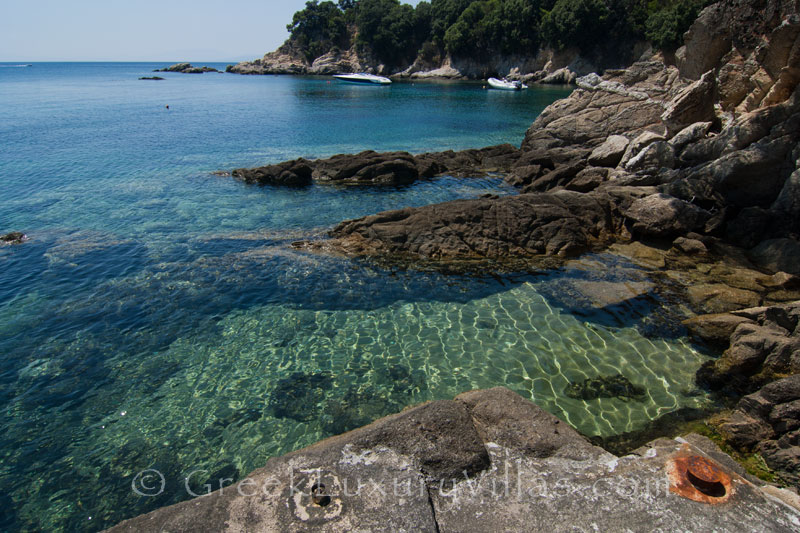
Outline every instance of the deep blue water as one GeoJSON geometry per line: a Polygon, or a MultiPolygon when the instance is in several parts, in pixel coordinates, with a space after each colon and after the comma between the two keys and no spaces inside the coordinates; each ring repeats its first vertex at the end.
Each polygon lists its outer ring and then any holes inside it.
{"type": "MultiPolygon", "coordinates": [[[[315,186],[302,190],[247,186],[212,171],[367,149],[425,151],[521,142],[527,127],[545,106],[570,92],[563,88],[537,88],[521,93],[482,90],[481,83],[396,83],[389,88],[345,85],[318,78],[161,74],[166,81],[138,81],[162,64],[37,63],[27,69],[0,65],[0,233],[23,230],[31,239],[23,245],[0,247],[0,450],[0,530],[98,530],[123,519],[189,497],[180,487],[182,476],[201,467],[209,480],[240,476],[275,456],[426,399],[449,397],[468,388],[507,384],[589,433],[607,434],[627,429],[688,402],[680,392],[701,360],[690,348],[674,340],[645,339],[629,326],[628,318],[650,314],[655,300],[637,301],[631,307],[607,313],[601,326],[588,327],[583,317],[555,310],[558,290],[548,294],[538,277],[473,278],[418,272],[388,272],[371,265],[292,251],[291,241],[321,235],[338,221],[388,209],[512,191],[499,177],[441,178],[397,188],[343,188],[315,186]],[[642,380],[654,380],[650,399],[638,406],[599,402],[591,406],[562,396],[565,381],[625,367],[642,380]],[[144,498],[130,490],[137,472],[156,467],[169,483],[163,494],[144,498]],[[675,376],[669,383],[652,373],[651,354],[666,354],[675,376]],[[600,356],[621,357],[632,353],[640,363],[600,356]]],[[[636,277],[637,268],[606,256],[600,259],[636,277]]]]}

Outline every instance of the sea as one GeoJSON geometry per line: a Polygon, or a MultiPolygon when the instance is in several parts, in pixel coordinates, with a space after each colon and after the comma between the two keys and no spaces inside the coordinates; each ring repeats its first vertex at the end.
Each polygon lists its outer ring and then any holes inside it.
{"type": "Polygon", "coordinates": [[[0,248],[0,531],[95,531],[241,478],[274,457],[424,401],[451,398],[466,390],[505,385],[592,437],[641,430],[650,420],[682,408],[701,408],[710,400],[694,387],[694,373],[709,356],[688,342],[678,326],[683,312],[636,263],[610,253],[592,254],[558,269],[470,275],[431,269],[400,268],[295,250],[292,241],[327,238],[327,231],[340,221],[390,209],[496,194],[518,194],[498,176],[440,177],[401,187],[340,187],[322,184],[296,190],[243,184],[225,173],[235,168],[367,150],[406,150],[414,153],[522,142],[526,130],[547,105],[570,94],[570,87],[535,87],[523,92],[488,91],[481,82],[397,82],[389,87],[346,85],[327,77],[152,74],[162,63],[0,63],[0,234],[18,230],[29,236],[26,243],[0,248]],[[628,300],[607,303],[586,298],[587,289],[620,286],[647,287],[628,300]],[[574,391],[605,382],[616,384],[617,394],[583,395],[574,391]],[[138,79],[157,75],[164,81],[138,79]]]}

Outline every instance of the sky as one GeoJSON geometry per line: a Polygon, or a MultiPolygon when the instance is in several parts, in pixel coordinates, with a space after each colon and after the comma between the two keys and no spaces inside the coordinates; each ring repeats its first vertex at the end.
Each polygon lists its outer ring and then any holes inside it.
{"type": "MultiPolygon", "coordinates": [[[[291,22],[293,13],[305,7],[305,0],[14,0],[0,0],[0,62],[71,61],[157,61],[232,62],[257,58],[278,47],[289,36],[285,26],[291,22]]],[[[420,0],[404,0],[415,6],[420,0]]]]}

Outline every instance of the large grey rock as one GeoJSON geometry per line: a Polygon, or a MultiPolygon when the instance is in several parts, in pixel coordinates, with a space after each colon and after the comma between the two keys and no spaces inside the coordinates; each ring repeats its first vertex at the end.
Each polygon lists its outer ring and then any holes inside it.
{"type": "Polygon", "coordinates": [[[576,174],[574,178],[570,180],[565,186],[566,189],[579,192],[589,192],[596,189],[607,180],[609,174],[608,169],[600,167],[590,167],[582,170],[576,174]]]}
{"type": "Polygon", "coordinates": [[[638,154],[625,163],[625,169],[630,172],[646,169],[670,169],[674,167],[675,163],[675,153],[673,147],[665,141],[657,141],[648,145],[638,154]]]}
{"type": "Polygon", "coordinates": [[[608,74],[595,83],[584,82],[570,97],[555,103],[543,111],[529,129],[522,144],[522,151],[540,154],[553,153],[564,150],[572,152],[578,147],[587,147],[584,158],[595,148],[613,135],[624,135],[630,139],[647,129],[663,128],[660,117],[663,112],[664,99],[684,85],[678,78],[676,69],[657,62],[641,62],[633,65],[625,71],[616,71],[608,74]]]}
{"type": "Polygon", "coordinates": [[[661,141],[665,141],[667,139],[662,135],[652,131],[644,131],[629,143],[620,161],[618,166],[622,168],[626,167],[629,161],[638,155],[647,147],[651,144],[661,141]]]}
{"type": "Polygon", "coordinates": [[[724,313],[758,305],[761,301],[760,295],[755,291],[733,287],[724,283],[702,283],[693,284],[687,288],[687,297],[692,307],[699,312],[715,314],[724,313]]]}
{"type": "Polygon", "coordinates": [[[463,402],[470,411],[475,427],[483,442],[496,444],[508,448],[517,450],[529,458],[543,459],[555,456],[577,460],[584,460],[604,456],[602,452],[572,428],[551,414],[539,408],[531,402],[503,387],[496,387],[491,389],[466,392],[456,397],[456,401],[463,402]]]}
{"type": "Polygon", "coordinates": [[[709,217],[708,213],[702,209],[687,202],[664,194],[658,193],[636,200],[624,213],[625,217],[632,223],[631,228],[633,233],[650,237],[673,237],[677,235],[685,234],[702,228],[709,217]]]}
{"type": "Polygon", "coordinates": [[[366,151],[351,155],[347,154],[337,155],[330,158],[314,161],[312,175],[315,181],[326,182],[334,184],[366,184],[399,185],[413,183],[419,176],[419,171],[414,157],[406,152],[392,152],[380,153],[372,151],[366,151]]]}
{"type": "Polygon", "coordinates": [[[523,194],[518,196],[451,201],[446,203],[386,212],[342,223],[331,231],[332,240],[320,242],[319,246],[358,256],[390,256],[398,258],[435,260],[452,259],[488,259],[521,258],[536,255],[551,255],[570,256],[591,248],[606,237],[608,220],[606,206],[601,203],[601,198],[570,191],[554,193],[523,194]]]}
{"type": "Polygon", "coordinates": [[[777,272],[781,271],[796,275],[800,275],[800,242],[793,239],[786,238],[763,241],[756,247],[749,251],[749,256],[754,263],[763,268],[773,272],[777,272]]]}
{"type": "Polygon", "coordinates": [[[712,126],[712,122],[698,122],[685,127],[668,141],[676,152],[680,152],[687,144],[693,143],[704,138],[707,134],[712,126]]]}
{"type": "Polygon", "coordinates": [[[692,337],[702,340],[718,348],[727,348],[730,344],[730,339],[736,328],[742,323],[750,321],[746,318],[726,313],[719,313],[696,316],[684,321],[683,322],[692,337]]]}
{"type": "Polygon", "coordinates": [[[796,485],[800,484],[800,405],[800,373],[768,384],[760,390],[741,399],[732,413],[720,428],[727,441],[740,450],[759,452],[769,467],[774,470],[779,478],[785,482],[796,485]]]}
{"type": "Polygon", "coordinates": [[[677,64],[682,76],[691,79],[697,80],[705,73],[714,68],[720,60],[731,48],[731,40],[728,27],[720,22],[721,12],[729,7],[720,4],[716,4],[706,8],[692,25],[684,37],[684,45],[676,54],[677,64]]]}
{"type": "Polygon", "coordinates": [[[630,141],[628,138],[620,135],[611,135],[599,146],[593,150],[588,159],[589,164],[604,167],[615,167],[620,161],[630,141]]]}
{"type": "Polygon", "coordinates": [[[671,137],[689,125],[699,122],[712,121],[714,117],[715,75],[713,70],[709,70],[698,80],[682,90],[674,99],[669,102],[661,118],[667,129],[667,133],[671,137]]]}

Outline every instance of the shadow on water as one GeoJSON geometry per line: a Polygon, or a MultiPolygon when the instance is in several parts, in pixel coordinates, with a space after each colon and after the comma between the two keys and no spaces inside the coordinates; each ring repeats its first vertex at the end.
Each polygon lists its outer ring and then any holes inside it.
{"type": "Polygon", "coordinates": [[[592,324],[610,328],[635,327],[644,337],[677,339],[686,335],[686,329],[680,322],[689,316],[679,305],[680,300],[677,296],[677,287],[654,276],[648,271],[625,258],[608,253],[588,255],[571,262],[567,266],[548,272],[539,279],[537,289],[555,306],[592,324]]]}

